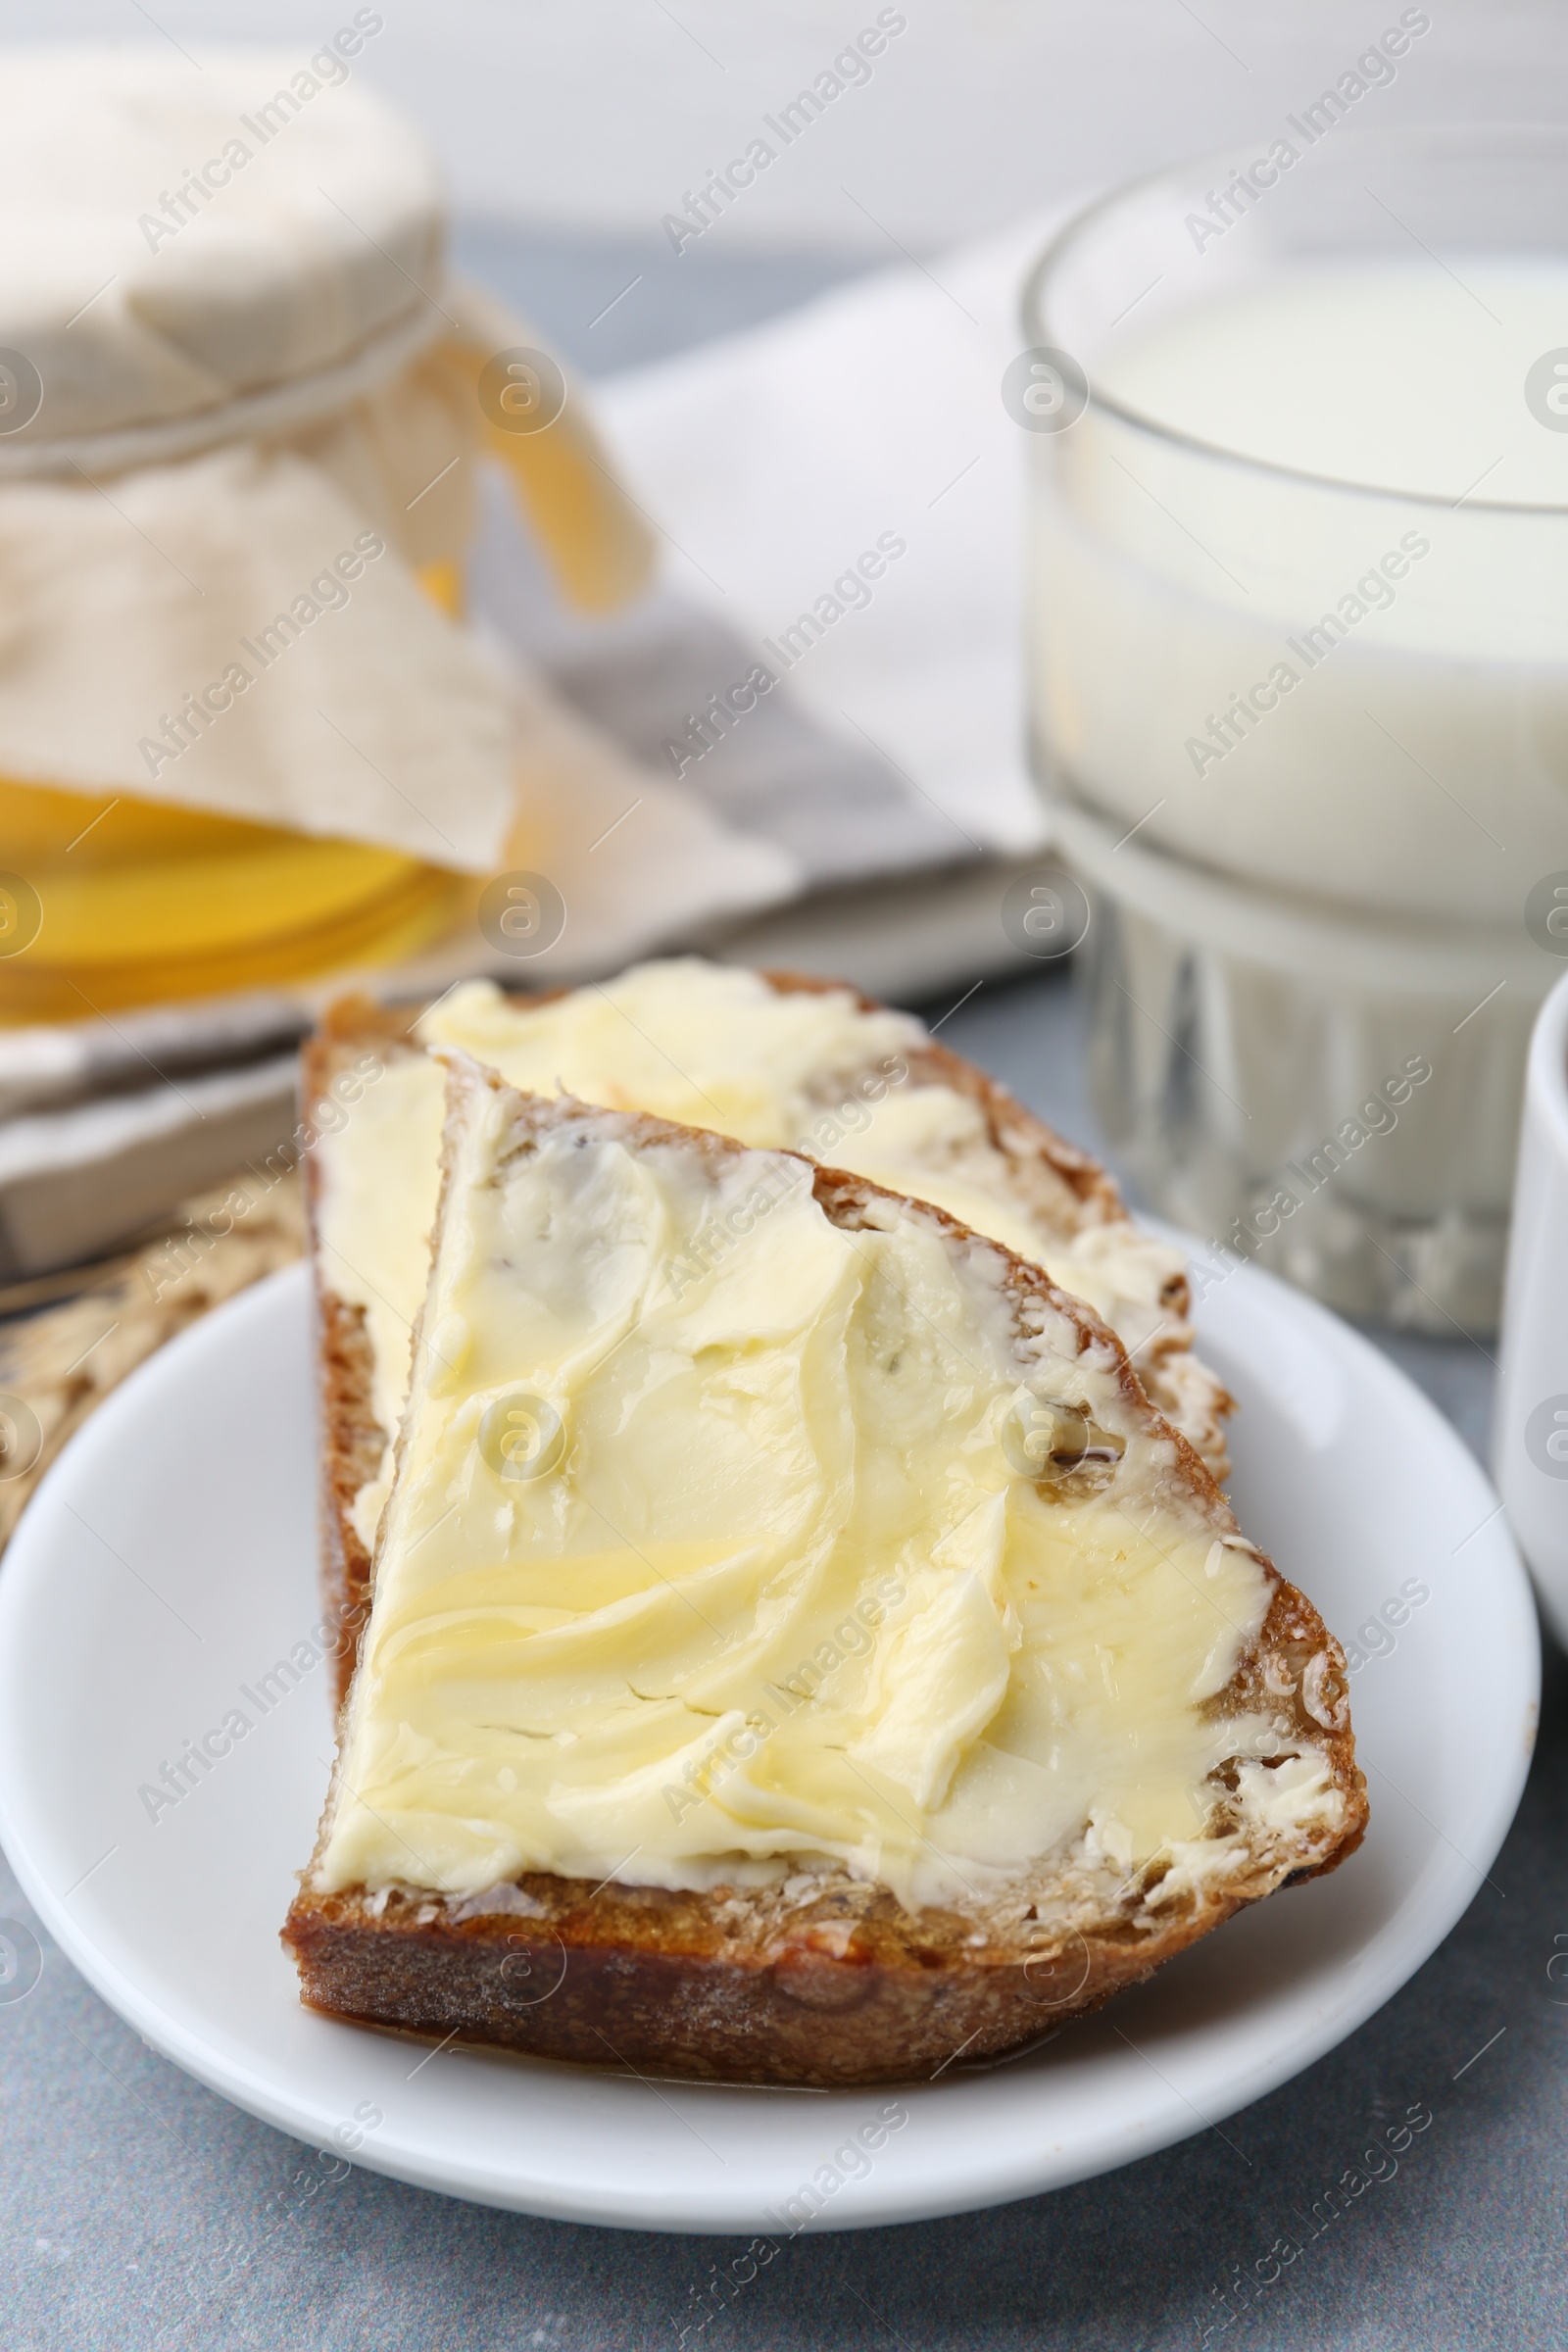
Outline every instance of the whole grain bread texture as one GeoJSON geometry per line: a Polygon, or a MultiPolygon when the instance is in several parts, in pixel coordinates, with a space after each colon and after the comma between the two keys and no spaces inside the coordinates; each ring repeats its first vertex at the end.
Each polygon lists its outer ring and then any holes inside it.
{"type": "MultiPolygon", "coordinates": [[[[1204,1464],[1148,1401],[1118,1339],[1082,1303],[1054,1287],[1044,1272],[932,1207],[888,1194],[858,1176],[808,1162],[822,1211],[845,1231],[885,1221],[889,1210],[930,1221],[951,1250],[994,1252],[1021,1342],[1067,1317],[1080,1354],[1091,1349],[1112,1370],[1115,1426],[1169,1440],[1162,1491],[1170,1504],[1255,1558],[1272,1591],[1262,1627],[1210,1707],[1223,1715],[1271,1714],[1281,1740],[1280,1765],[1304,1752],[1327,1769],[1333,1799],[1315,1820],[1290,1820],[1290,1805],[1243,1813],[1235,1762],[1217,1768],[1203,1839],[1242,1838],[1225,1872],[1195,1871],[1160,1859],[1129,1874],[1080,1843],[963,1904],[906,1912],[890,1890],[826,1860],[764,1885],[690,1892],[536,1873],[457,1900],[420,1885],[318,1892],[312,1882],[332,1810],[282,1930],[310,2007],[337,2018],[440,2040],[450,2037],[564,2061],[689,2079],[818,2086],[910,2081],[1017,2054],[1142,1979],[1256,1899],[1335,1868],[1359,1844],[1368,1818],[1364,1780],[1355,1763],[1345,1654],[1312,1606],[1245,1537],[1204,1464]]],[[[713,1154],[740,1151],[731,1141],[637,1114],[592,1112],[567,1099],[519,1098],[536,1133],[577,1117],[615,1118],[625,1134],[652,1145],[678,1139],[713,1154]]],[[[323,1328],[323,1381],[332,1399],[353,1390],[353,1338],[323,1328]]],[[[352,1476],[353,1422],[344,1425],[345,1479],[352,1476]]]]}
{"type": "MultiPolygon", "coordinates": [[[[317,1242],[318,1164],[306,1157],[305,1188],[315,1280],[321,1453],[322,1564],[326,1602],[345,1629],[336,1666],[340,1701],[352,1673],[354,1644],[368,1615],[371,1558],[352,1517],[355,1495],[375,1473],[396,1433],[380,1429],[370,1409],[371,1348],[362,1311],[332,1291],[317,1242]]],[[[1097,1159],[1059,1135],[983,1070],[930,1038],[906,1054],[911,1083],[945,1085],[976,1104],[1000,1165],[1008,1204],[1025,1212],[1041,1231],[1044,1245],[1070,1253],[1113,1243],[1134,1226],[1113,1179],[1097,1159]]],[[[1225,1425],[1235,1401],[1194,1349],[1186,1275],[1175,1271],[1162,1286],[1154,1330],[1132,1347],[1133,1365],[1149,1398],[1183,1436],[1218,1482],[1229,1474],[1225,1425]]],[[[333,1003],[302,1052],[302,1082],[307,1105],[327,1094],[335,1076],[368,1050],[388,1057],[423,1051],[414,1034],[420,1006],[389,1007],[358,994],[333,1003]]],[[[846,992],[867,1012],[884,1008],[845,983],[782,971],[760,975],[779,994],[846,992]]],[[[545,1004],[568,992],[558,990],[514,996],[519,1007],[545,1004]]],[[[831,1113],[843,1089],[840,1077],[823,1105],[831,1113]]]]}

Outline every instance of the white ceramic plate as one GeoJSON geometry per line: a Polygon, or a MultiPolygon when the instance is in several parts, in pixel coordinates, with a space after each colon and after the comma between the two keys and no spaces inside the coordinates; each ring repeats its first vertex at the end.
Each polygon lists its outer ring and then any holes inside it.
{"type": "Polygon", "coordinates": [[[244,1295],[172,1343],[105,1402],[39,1488],[0,1573],[0,1831],[26,1892],[67,1956],[148,2042],[241,2106],[300,2138],[405,2180],[514,2209],[597,2224],[720,2232],[774,2230],[799,2188],[815,2182],[820,2228],[902,2222],[1018,2197],[1097,2174],[1223,2120],[1335,2046],[1411,1976],[1469,1904],[1506,1833],[1523,1784],[1539,1688],[1538,1630],[1526,1580],[1489,1485],[1446,1423],[1386,1359],[1314,1304],[1250,1268],[1233,1273],[1200,1316],[1202,1348],[1241,1399],[1234,1491],[1240,1518],[1348,1641],[1410,1578],[1431,1590],[1353,1678],[1351,1702],[1374,1811],[1364,1849],[1332,1879],[1279,1894],[1029,2058],[910,2088],[816,2093],[671,2084],[411,2041],[308,2015],[276,1932],[311,1845],[331,1751],[325,1668],[264,1680],[318,1620],[307,1278],[295,1268],[244,1295]],[[253,1727],[154,1820],[138,1789],[237,1707],[253,1727]]]}

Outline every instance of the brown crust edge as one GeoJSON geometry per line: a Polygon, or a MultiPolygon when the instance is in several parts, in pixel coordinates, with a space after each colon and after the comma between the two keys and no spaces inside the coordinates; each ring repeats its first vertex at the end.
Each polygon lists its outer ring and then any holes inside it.
{"type": "MultiPolygon", "coordinates": [[[[319,1571],[324,1622],[338,1629],[332,1653],[335,1707],[342,1707],[356,1668],[360,1636],[368,1618],[372,1560],[354,1524],[353,1505],[361,1486],[375,1473],[385,1440],[370,1408],[371,1359],[363,1308],[350,1305],[328,1287],[323,1262],[319,1217],[319,1163],[314,1152],[303,1155],[304,1202],[312,1285],[318,1435],[319,1571]]],[[[308,1108],[328,1095],[332,1081],[354,1056],[373,1048],[392,1054],[413,1051],[409,1037],[417,1008],[404,1015],[358,995],[335,1000],[301,1049],[301,1101],[308,1108]]]]}
{"type": "MultiPolygon", "coordinates": [[[[911,1075],[919,1082],[946,1084],[980,1109],[991,1145],[1012,1163],[1038,1162],[1048,1168],[1077,1201],[1084,1227],[1131,1221],[1117,1182],[1098,1159],[1066,1139],[983,1069],[932,1039],[906,1056],[911,1075]]],[[[1170,1319],[1165,1339],[1141,1352],[1137,1370],[1152,1401],[1169,1415],[1175,1411],[1179,1389],[1166,1379],[1166,1362],[1192,1358],[1191,1291],[1184,1271],[1165,1284],[1160,1301],[1170,1319]]],[[[1230,1468],[1223,1424],[1237,1409],[1236,1400],[1204,1365],[1211,1427],[1205,1462],[1217,1480],[1227,1476],[1230,1468]]],[[[833,993],[848,983],[767,968],[760,975],[781,994],[833,993]]],[[[887,1009],[862,993],[850,988],[863,1011],[887,1009]]]]}
{"type": "MultiPolygon", "coordinates": [[[[1007,1089],[978,1066],[930,1038],[907,1057],[911,1072],[931,1083],[945,1083],[983,1110],[992,1142],[1001,1147],[1008,1135],[1026,1140],[1030,1149],[1054,1170],[1097,1222],[1112,1222],[1128,1214],[1118,1187],[1103,1165],[1026,1108],[1007,1089]]],[[[863,1012],[886,1012],[886,1006],[841,980],[764,967],[760,974],[780,995],[851,993],[863,1012]]]]}

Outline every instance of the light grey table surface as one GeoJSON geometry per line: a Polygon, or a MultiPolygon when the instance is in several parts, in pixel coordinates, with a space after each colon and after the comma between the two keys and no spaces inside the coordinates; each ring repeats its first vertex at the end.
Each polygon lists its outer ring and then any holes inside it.
{"type": "MultiPolygon", "coordinates": [[[[795,2239],[697,2342],[766,2352],[811,2347],[1094,2347],[1100,2352],[1199,2344],[1223,2312],[1214,2291],[1267,2249],[1359,2155],[1368,2124],[1424,2101],[1435,2119],[1399,2167],[1301,2252],[1259,2303],[1231,2306],[1231,2342],[1330,2352],[1391,2347],[1558,2347],[1568,2338],[1568,1989],[1545,1973],[1553,1952],[1568,1949],[1568,1667],[1549,1655],[1541,1740],[1522,1808],[1501,1856],[1466,1917],[1404,1990],[1338,2050],[1268,2098],[1166,2152],[1063,2192],[948,2221],[795,2239]]],[[[229,2106],[142,2045],[43,1938],[44,1970],[25,1999],[0,2003],[0,2340],[9,2351],[357,2352],[368,2345],[446,2352],[673,2347],[727,2241],[591,2230],[466,2205],[357,2170],[305,2195],[312,2152],[229,2106]]],[[[467,257],[591,371],[675,348],[798,300],[846,270],[806,254],[669,278],[652,248],[511,236],[485,227],[466,236],[467,257]],[[584,322],[642,265],[653,290],[597,349],[584,322]]],[[[981,987],[942,1032],[1067,1132],[1094,1146],[1075,1009],[1065,981],[1047,976],[981,987]]],[[[1384,1339],[1383,1343],[1481,1452],[1490,1401],[1491,1356],[1472,1344],[1384,1339]]],[[[0,1913],[38,1928],[9,1873],[0,1867],[0,1913]]]]}

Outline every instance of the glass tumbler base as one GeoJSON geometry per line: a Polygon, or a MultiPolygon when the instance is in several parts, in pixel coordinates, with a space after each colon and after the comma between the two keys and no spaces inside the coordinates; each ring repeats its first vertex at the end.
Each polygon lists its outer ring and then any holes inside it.
{"type": "Polygon", "coordinates": [[[1054,804],[1058,840],[1091,900],[1091,927],[1075,963],[1087,1009],[1090,1092],[1106,1136],[1150,1207],[1224,1251],[1263,1265],[1348,1314],[1423,1333],[1489,1335],[1498,1319],[1526,1054],[1534,1015],[1563,962],[1535,945],[1523,928],[1403,926],[1367,913],[1314,908],[1125,843],[1078,806],[1054,804]]]}

